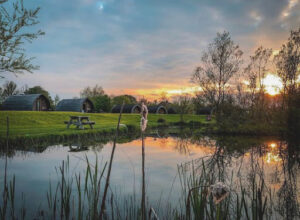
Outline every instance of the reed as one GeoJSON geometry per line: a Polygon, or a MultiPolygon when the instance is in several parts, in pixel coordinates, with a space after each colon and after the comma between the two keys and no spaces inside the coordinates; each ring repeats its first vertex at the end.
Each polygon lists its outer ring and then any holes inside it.
{"type": "Polygon", "coordinates": [[[104,193],[102,200],[100,214],[100,219],[104,219],[103,218],[105,207],[106,198],[108,187],[109,187],[109,183],[111,171],[114,155],[115,150],[116,146],[116,144],[119,132],[121,118],[124,106],[124,102],[121,107],[119,116],[118,121],[115,137],[114,139],[112,151],[109,163],[108,174],[107,172],[106,182],[105,186],[104,193]]]}

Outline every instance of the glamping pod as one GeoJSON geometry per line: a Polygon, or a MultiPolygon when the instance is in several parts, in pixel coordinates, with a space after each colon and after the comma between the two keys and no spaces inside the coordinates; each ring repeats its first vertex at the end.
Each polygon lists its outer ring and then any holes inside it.
{"type": "Polygon", "coordinates": [[[150,106],[148,107],[148,111],[149,113],[160,114],[168,114],[168,112],[166,108],[164,106],[160,105],[156,105],[154,106],[150,106]]]}
{"type": "Polygon", "coordinates": [[[8,97],[3,103],[1,109],[4,110],[26,111],[46,111],[50,110],[50,103],[47,97],[41,94],[30,94],[26,95],[13,95],[8,97]]]}
{"type": "Polygon", "coordinates": [[[94,106],[91,100],[87,98],[83,98],[81,99],[64,99],[59,102],[56,107],[56,111],[62,111],[79,112],[84,112],[89,113],[94,111],[94,106]]]}
{"type": "MultiPolygon", "coordinates": [[[[125,104],[123,109],[123,113],[135,113],[139,114],[141,111],[141,107],[139,105],[135,104],[125,104]]],[[[121,105],[115,105],[112,109],[112,111],[110,112],[115,113],[120,113],[121,107],[121,105]]]]}

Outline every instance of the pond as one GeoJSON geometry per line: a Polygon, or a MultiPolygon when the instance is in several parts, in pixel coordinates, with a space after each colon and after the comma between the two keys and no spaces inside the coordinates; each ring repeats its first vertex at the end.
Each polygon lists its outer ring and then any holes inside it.
{"type": "MultiPolygon", "coordinates": [[[[262,214],[276,218],[299,218],[300,181],[299,174],[299,166],[298,143],[290,142],[278,138],[236,137],[178,135],[166,132],[154,132],[144,136],[145,150],[144,164],[146,205],[148,209],[152,208],[161,219],[168,219],[172,210],[178,210],[185,213],[188,190],[200,183],[204,184],[213,183],[220,181],[230,186],[231,194],[238,194],[242,186],[245,191],[249,201],[247,203],[252,211],[250,187],[255,185],[261,192],[263,200],[267,200],[267,207],[262,214]],[[209,181],[192,181],[194,177],[200,177],[205,172],[209,181]]],[[[27,151],[17,149],[9,152],[7,167],[7,179],[11,181],[15,175],[15,209],[17,214],[22,208],[26,210],[26,217],[31,220],[33,216],[44,215],[50,207],[48,198],[51,186],[53,195],[61,179],[62,160],[64,163],[66,180],[70,182],[70,188],[73,193],[70,200],[74,207],[78,205],[77,181],[80,173],[82,182],[84,182],[87,166],[87,159],[91,166],[91,170],[95,169],[96,160],[98,163],[99,176],[105,166],[104,175],[101,181],[101,194],[103,191],[108,165],[112,150],[113,142],[88,142],[77,140],[76,141],[39,148],[26,147],[27,151]]],[[[108,201],[115,203],[115,210],[112,205],[107,207],[110,213],[118,211],[120,219],[127,215],[129,202],[135,209],[139,209],[142,193],[142,141],[139,137],[134,139],[120,139],[117,143],[112,165],[108,196],[108,201]]],[[[0,178],[2,193],[4,180],[5,154],[1,154],[0,165],[2,172],[0,178]]],[[[101,198],[97,205],[101,205],[101,198]]],[[[107,214],[110,218],[112,214],[107,214]]],[[[246,210],[241,211],[245,214],[246,210]]]]}

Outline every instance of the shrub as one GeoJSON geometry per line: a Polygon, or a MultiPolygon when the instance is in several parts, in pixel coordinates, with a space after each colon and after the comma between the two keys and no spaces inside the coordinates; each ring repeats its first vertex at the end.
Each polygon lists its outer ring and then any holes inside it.
{"type": "Polygon", "coordinates": [[[162,118],[160,118],[156,121],[159,123],[166,123],[166,120],[162,118]]]}

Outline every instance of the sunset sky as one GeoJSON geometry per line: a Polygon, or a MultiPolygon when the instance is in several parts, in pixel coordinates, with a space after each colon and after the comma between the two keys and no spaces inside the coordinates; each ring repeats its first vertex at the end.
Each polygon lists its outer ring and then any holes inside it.
{"type": "Polygon", "coordinates": [[[36,57],[34,63],[40,65],[40,70],[16,77],[11,76],[2,81],[13,79],[20,86],[26,84],[30,86],[41,85],[53,95],[59,94],[61,98],[71,98],[79,95],[79,91],[86,86],[101,85],[108,94],[123,94],[144,95],[148,97],[155,97],[164,91],[170,94],[193,86],[189,81],[193,71],[199,62],[201,53],[219,32],[226,30],[230,32],[233,39],[244,50],[244,60],[260,45],[278,50],[283,42],[288,38],[289,31],[300,25],[300,4],[298,0],[173,0],[49,0],[25,0],[26,7],[40,6],[40,23],[32,29],[42,29],[46,34],[30,44],[26,44],[27,54],[36,57]]]}

